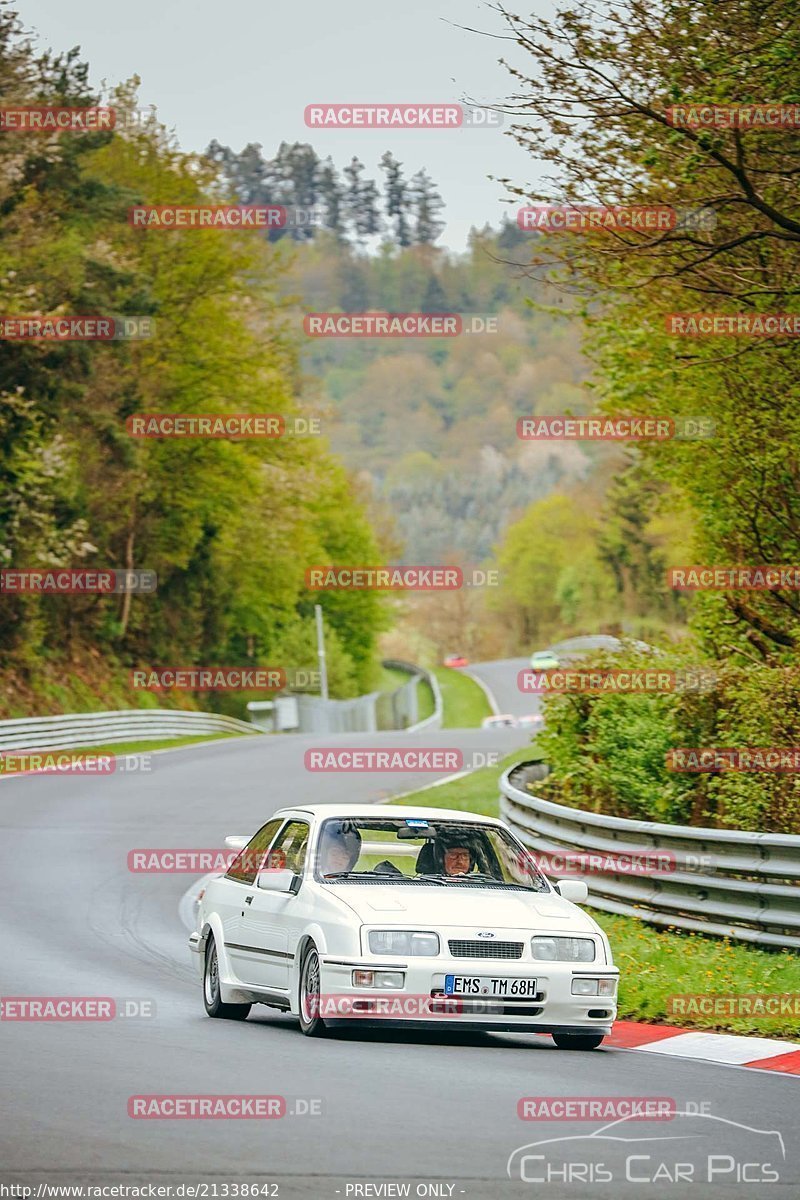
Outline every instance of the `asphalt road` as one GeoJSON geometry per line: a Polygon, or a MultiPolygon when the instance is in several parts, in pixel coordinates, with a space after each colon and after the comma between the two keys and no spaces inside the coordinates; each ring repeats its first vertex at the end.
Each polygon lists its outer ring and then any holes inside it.
{"type": "MultiPolygon", "coordinates": [[[[536,1140],[588,1134],[597,1124],[533,1123],[517,1117],[517,1102],[524,1096],[656,1096],[673,1098],[680,1107],[706,1104],[718,1118],[783,1134],[787,1158],[776,1164],[782,1181],[769,1186],[770,1196],[797,1196],[800,1117],[795,1080],[777,1075],[610,1049],[581,1054],[557,1050],[548,1037],[421,1035],[358,1031],[332,1040],[303,1039],[291,1018],[258,1007],[244,1024],[207,1019],[177,908],[191,876],[130,874],[127,853],[137,847],[218,847],[224,834],[253,832],[275,809],[308,797],[329,801],[377,799],[424,783],[422,776],[311,775],[303,768],[303,751],[316,741],[308,735],[229,741],[157,755],[150,773],[96,777],[33,777],[0,781],[0,952],[2,996],[100,996],[149,1002],[155,1015],[94,1023],[0,1021],[0,1183],[29,1186],[93,1184],[140,1186],[187,1184],[204,1184],[206,1196],[235,1195],[231,1185],[275,1183],[279,1198],[402,1195],[384,1185],[410,1186],[409,1194],[485,1198],[535,1195],[542,1186],[508,1179],[507,1162],[514,1149],[536,1140]],[[134,1120],[126,1114],[131,1094],[282,1094],[295,1114],[275,1120],[134,1120]]],[[[410,744],[505,752],[525,739],[506,730],[349,736],[349,744],[410,744]]],[[[736,1147],[750,1162],[775,1158],[774,1138],[707,1121],[704,1137],[681,1145],[679,1157],[736,1147]]],[[[602,1200],[622,1195],[730,1197],[754,1193],[752,1185],[622,1184],[601,1179],[587,1193],[602,1200]]],[[[568,1153],[590,1173],[620,1145],[579,1142],[547,1147],[548,1154],[568,1153]]],[[[677,1152],[671,1143],[636,1143],[650,1161],[639,1162],[640,1177],[677,1152]]],[[[585,1195],[588,1184],[548,1184],[548,1197],[585,1195]]],[[[625,1134],[640,1139],[653,1129],[640,1123],[625,1134]]],[[[526,1177],[535,1177],[538,1160],[530,1159],[526,1177]]],[[[655,1135],[678,1131],[662,1122],[655,1135]]]]}
{"type": "MultiPolygon", "coordinates": [[[[488,661],[472,664],[463,671],[485,684],[493,696],[499,712],[519,716],[538,713],[541,708],[541,696],[521,691],[518,685],[518,678],[521,671],[530,669],[530,655],[524,657],[502,660],[488,661]]],[[[595,649],[612,649],[620,645],[618,639],[605,635],[587,635],[554,644],[551,648],[564,663],[577,661],[584,654],[595,649]]],[[[547,647],[535,647],[541,651],[547,647]]]]}

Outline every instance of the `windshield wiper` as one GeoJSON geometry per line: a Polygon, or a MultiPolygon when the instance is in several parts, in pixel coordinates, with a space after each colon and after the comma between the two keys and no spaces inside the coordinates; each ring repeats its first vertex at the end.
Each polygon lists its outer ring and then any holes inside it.
{"type": "Polygon", "coordinates": [[[431,876],[408,876],[399,871],[395,874],[390,872],[358,871],[349,870],[322,874],[323,881],[343,879],[357,879],[369,882],[376,879],[382,882],[390,880],[395,882],[412,883],[418,882],[423,883],[431,882],[437,885],[441,885],[443,881],[441,877],[431,876]]]}
{"type": "Polygon", "coordinates": [[[428,876],[427,878],[443,882],[468,882],[473,881],[481,883],[488,883],[500,887],[509,887],[535,891],[541,891],[542,889],[518,881],[506,881],[485,873],[471,872],[469,873],[452,875],[440,874],[433,876],[428,876]]]}

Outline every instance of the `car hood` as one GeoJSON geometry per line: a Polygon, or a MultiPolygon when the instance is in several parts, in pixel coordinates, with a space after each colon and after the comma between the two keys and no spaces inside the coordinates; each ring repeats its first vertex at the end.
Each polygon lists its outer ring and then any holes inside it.
{"type": "Polygon", "coordinates": [[[598,932],[597,924],[578,907],[554,893],[549,894],[484,888],[473,885],[448,884],[443,886],[405,885],[399,884],[371,886],[360,884],[329,885],[330,889],[358,915],[364,924],[401,925],[407,924],[420,927],[469,927],[476,930],[507,929],[561,929],[592,932],[598,932]]]}

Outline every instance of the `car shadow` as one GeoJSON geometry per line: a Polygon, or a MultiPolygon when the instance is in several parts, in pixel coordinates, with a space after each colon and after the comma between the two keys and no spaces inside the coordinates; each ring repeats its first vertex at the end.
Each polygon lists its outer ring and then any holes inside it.
{"type": "MultiPolygon", "coordinates": [[[[440,1030],[366,1026],[353,1022],[353,1027],[339,1026],[328,1030],[327,1038],[334,1041],[388,1044],[440,1045],[509,1048],[524,1048],[557,1050],[547,1034],[510,1035],[500,1032],[446,1028],[440,1030]]],[[[251,1012],[246,1024],[266,1026],[278,1032],[300,1037],[298,1021],[295,1017],[266,1010],[262,1012],[251,1012]]]]}

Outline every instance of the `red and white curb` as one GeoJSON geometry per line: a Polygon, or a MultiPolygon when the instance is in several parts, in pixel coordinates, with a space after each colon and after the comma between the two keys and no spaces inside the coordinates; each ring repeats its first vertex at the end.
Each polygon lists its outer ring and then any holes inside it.
{"type": "Polygon", "coordinates": [[[800,1043],[770,1038],[683,1029],[679,1027],[652,1025],[629,1021],[616,1021],[611,1034],[604,1039],[604,1047],[626,1049],[772,1071],[792,1075],[800,1075],[800,1043]]]}

